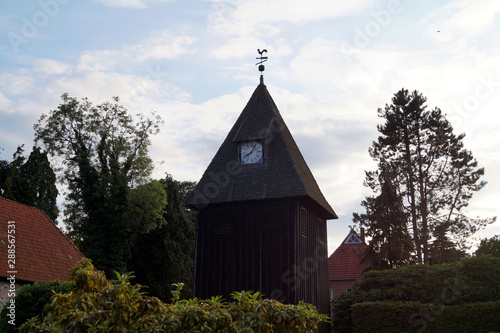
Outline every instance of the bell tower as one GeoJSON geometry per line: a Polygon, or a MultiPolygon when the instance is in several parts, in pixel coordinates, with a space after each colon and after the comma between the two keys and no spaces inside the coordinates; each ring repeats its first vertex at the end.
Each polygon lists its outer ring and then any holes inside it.
{"type": "Polygon", "coordinates": [[[263,81],[264,62],[268,59],[262,55],[268,50],[259,51],[260,82],[195,188],[187,197],[184,204],[197,211],[197,223],[194,296],[205,299],[220,294],[230,301],[230,292],[245,290],[260,291],[268,298],[272,298],[284,303],[296,304],[301,300],[315,305],[321,313],[329,314],[328,262],[326,221],[338,217],[323,195],[263,81]]]}

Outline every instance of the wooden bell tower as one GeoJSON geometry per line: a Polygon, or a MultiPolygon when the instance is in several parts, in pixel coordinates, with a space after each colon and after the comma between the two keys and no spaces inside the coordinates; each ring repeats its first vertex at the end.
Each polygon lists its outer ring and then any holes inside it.
{"type": "MultiPolygon", "coordinates": [[[[222,144],[194,190],[187,197],[184,204],[198,212],[197,223],[194,296],[204,299],[220,294],[230,301],[230,292],[244,290],[261,291],[266,297],[275,299],[283,303],[296,304],[302,300],[316,306],[321,313],[329,313],[328,261],[326,220],[338,217],[324,197],[268,91],[261,76],[261,81],[222,144]]],[[[264,70],[261,59],[259,70],[264,70]]]]}

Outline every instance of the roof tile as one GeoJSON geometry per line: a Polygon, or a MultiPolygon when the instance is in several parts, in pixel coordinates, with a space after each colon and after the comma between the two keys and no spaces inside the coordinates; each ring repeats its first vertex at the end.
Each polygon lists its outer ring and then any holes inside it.
{"type": "Polygon", "coordinates": [[[361,263],[362,255],[365,250],[368,246],[364,241],[361,243],[349,243],[350,236],[354,233],[357,236],[352,230],[343,242],[332,254],[328,259],[329,273],[329,279],[352,279],[359,278],[365,269],[369,267],[369,263],[361,263]]]}
{"type": "Polygon", "coordinates": [[[8,267],[7,257],[8,241],[8,221],[15,221],[15,263],[16,279],[30,281],[47,282],[59,279],[63,281],[68,280],[68,271],[80,260],[84,257],[81,253],[50,219],[42,210],[22,204],[0,197],[0,276],[9,276],[6,272],[14,270],[8,267]]]}

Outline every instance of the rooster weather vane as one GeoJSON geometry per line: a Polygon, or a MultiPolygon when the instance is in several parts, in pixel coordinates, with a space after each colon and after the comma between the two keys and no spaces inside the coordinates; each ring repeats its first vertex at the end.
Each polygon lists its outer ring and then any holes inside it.
{"type": "Polygon", "coordinates": [[[266,69],[265,68],[263,64],[263,63],[267,61],[268,57],[264,57],[263,54],[263,53],[267,53],[267,49],[263,49],[262,51],[259,49],[257,50],[260,56],[260,57],[255,58],[258,60],[261,60],[255,64],[260,66],[258,68],[262,76],[262,72],[266,69]]]}

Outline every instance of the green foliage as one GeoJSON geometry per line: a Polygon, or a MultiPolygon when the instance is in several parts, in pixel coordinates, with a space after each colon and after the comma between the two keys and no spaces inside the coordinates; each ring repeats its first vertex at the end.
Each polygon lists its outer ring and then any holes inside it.
{"type": "MultiPolygon", "coordinates": [[[[92,258],[96,266],[111,276],[114,270],[124,273],[127,269],[127,263],[135,235],[132,230],[145,219],[138,222],[134,219],[138,217],[134,204],[129,211],[132,189],[146,182],[153,168],[152,162],[148,155],[149,136],[158,132],[161,121],[158,116],[152,119],[139,115],[134,119],[115,97],[112,101],[94,105],[86,99],[78,100],[65,94],[61,96],[63,101],[58,108],[42,115],[35,127],[35,140],[41,142],[50,154],[64,162],[60,166],[61,178],[68,187],[65,214],[70,237],[87,257],[92,258]]],[[[136,195],[133,199],[138,204],[136,195]]]]}
{"type": "Polygon", "coordinates": [[[419,302],[424,304],[459,305],[468,303],[498,301],[500,300],[500,259],[488,256],[465,258],[458,262],[450,264],[429,265],[412,265],[389,270],[365,272],[355,284],[351,293],[341,294],[334,299],[333,327],[339,332],[351,332],[349,328],[354,318],[351,311],[353,304],[368,302],[390,301],[403,302],[419,302]]]}
{"type": "Polygon", "coordinates": [[[185,284],[181,294],[184,298],[192,296],[193,287],[195,236],[195,216],[193,212],[186,211],[182,203],[184,197],[182,188],[190,185],[174,180],[168,175],[157,183],[168,198],[168,205],[162,207],[160,218],[161,222],[159,227],[147,233],[139,234],[132,249],[132,256],[128,263],[129,268],[137,273],[136,282],[149,287],[148,292],[164,301],[168,300],[171,292],[170,287],[173,283],[181,281],[185,284]]]}
{"type": "Polygon", "coordinates": [[[59,213],[56,200],[58,192],[56,185],[56,176],[48,160],[47,153],[41,151],[40,147],[34,147],[27,160],[23,155],[23,146],[19,146],[14,156],[12,162],[0,161],[0,195],[6,198],[34,207],[38,208],[45,212],[49,218],[57,224],[56,220],[59,213]]]}
{"type": "Polygon", "coordinates": [[[500,331],[500,301],[494,302],[472,303],[450,306],[442,304],[422,304],[418,302],[367,302],[355,304],[353,308],[353,331],[357,333],[399,333],[403,332],[410,333],[430,332],[437,333],[474,333],[500,331]]]}
{"type": "Polygon", "coordinates": [[[366,233],[370,240],[363,256],[362,262],[369,262],[371,269],[384,269],[397,267],[409,264],[412,250],[413,249],[412,240],[407,228],[408,218],[404,211],[401,198],[397,194],[396,189],[392,182],[392,174],[386,170],[380,176],[381,191],[380,195],[375,198],[367,198],[360,203],[366,210],[366,214],[358,214],[354,213],[353,221],[365,227],[366,233]]]}
{"type": "Polygon", "coordinates": [[[495,221],[495,218],[468,218],[463,211],[474,193],[481,189],[480,180],[484,173],[484,169],[479,167],[471,152],[465,149],[463,142],[465,134],[455,135],[451,125],[439,107],[427,111],[426,98],[417,91],[412,92],[402,89],[393,96],[391,105],[386,105],[384,109],[378,109],[378,114],[386,122],[376,127],[381,134],[369,149],[370,156],[378,162],[378,170],[366,172],[365,185],[369,187],[376,193],[381,192],[380,175],[388,170],[393,176],[392,183],[396,188],[405,210],[409,215],[409,229],[413,232],[412,237],[415,261],[427,264],[431,262],[431,255],[438,257],[433,262],[448,262],[456,259],[455,255],[460,252],[448,250],[466,246],[468,238],[480,228],[495,221]]]}
{"type": "Polygon", "coordinates": [[[36,333],[41,332],[163,332],[171,333],[190,332],[316,332],[319,323],[329,319],[324,315],[320,315],[312,305],[303,303],[296,305],[285,305],[273,300],[263,299],[261,294],[246,291],[233,293],[236,302],[224,302],[219,296],[208,300],[180,300],[179,295],[183,284],[176,284],[171,304],[164,303],[155,297],[147,296],[140,285],[130,284],[131,273],[121,275],[117,273],[117,280],[107,281],[104,273],[94,269],[89,260],[83,260],[71,271],[71,277],[76,286],[71,293],[59,293],[54,295],[42,315],[30,319],[21,327],[20,332],[36,333]]]}
{"type": "Polygon", "coordinates": [[[74,283],[69,282],[61,283],[58,281],[53,281],[55,282],[42,283],[35,282],[34,284],[26,285],[21,288],[14,299],[16,307],[16,315],[15,326],[8,323],[9,317],[7,317],[8,311],[7,307],[4,307],[0,315],[0,332],[7,333],[14,332],[27,320],[37,315],[41,315],[44,307],[50,300],[54,293],[68,293],[73,289],[74,283]]]}
{"type": "Polygon", "coordinates": [[[128,204],[127,217],[132,221],[129,227],[131,233],[136,234],[146,234],[157,228],[167,224],[167,220],[162,217],[167,206],[167,194],[162,184],[158,181],[153,180],[151,182],[141,185],[136,188],[130,190],[127,199],[128,204]]]}
{"type": "Polygon", "coordinates": [[[475,253],[476,256],[489,255],[500,258],[500,235],[496,235],[488,239],[489,238],[486,238],[482,239],[478,248],[475,253]]]}

